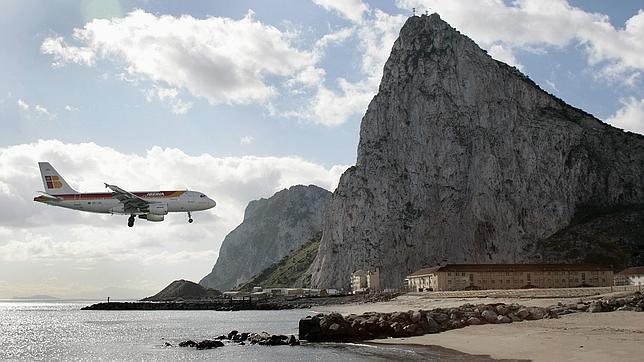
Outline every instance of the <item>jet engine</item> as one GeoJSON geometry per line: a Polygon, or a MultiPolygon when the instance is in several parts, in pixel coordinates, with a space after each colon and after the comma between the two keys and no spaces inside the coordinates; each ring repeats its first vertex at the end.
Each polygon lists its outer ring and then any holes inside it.
{"type": "MultiPolygon", "coordinates": [[[[168,208],[166,203],[154,203],[149,205],[149,213],[148,215],[152,214],[153,215],[164,215],[168,214],[168,208]]],[[[160,221],[164,219],[162,217],[161,220],[156,221],[160,221]]]]}
{"type": "Polygon", "coordinates": [[[164,216],[162,215],[158,215],[149,213],[144,215],[139,215],[139,218],[149,220],[147,221],[156,222],[160,222],[164,220],[164,216]]]}

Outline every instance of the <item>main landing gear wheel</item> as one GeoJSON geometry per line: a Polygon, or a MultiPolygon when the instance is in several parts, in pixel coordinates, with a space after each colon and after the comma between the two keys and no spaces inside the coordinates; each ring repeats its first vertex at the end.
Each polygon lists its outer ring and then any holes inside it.
{"type": "Polygon", "coordinates": [[[134,226],[135,216],[133,215],[131,215],[128,220],[128,227],[132,227],[134,226]]]}
{"type": "Polygon", "coordinates": [[[188,212],[188,221],[189,223],[193,223],[193,219],[191,218],[191,214],[192,213],[188,212]]]}

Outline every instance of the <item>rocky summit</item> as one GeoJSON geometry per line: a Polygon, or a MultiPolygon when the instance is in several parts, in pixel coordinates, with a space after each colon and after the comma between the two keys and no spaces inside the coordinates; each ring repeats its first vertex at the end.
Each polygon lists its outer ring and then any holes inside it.
{"type": "Polygon", "coordinates": [[[247,280],[287,255],[312,239],[321,231],[323,214],[331,196],[329,191],[313,185],[306,186],[298,185],[278,192],[270,198],[252,201],[247,205],[242,223],[225,237],[219,252],[219,256],[211,273],[204,277],[200,282],[202,286],[223,290],[230,289],[247,280]]]}
{"type": "MultiPolygon", "coordinates": [[[[515,68],[493,59],[470,39],[435,15],[408,18],[386,64],[378,93],[371,102],[362,120],[357,163],[343,174],[325,217],[321,245],[316,259],[310,270],[313,285],[319,287],[349,287],[349,274],[358,269],[380,268],[382,287],[400,287],[406,274],[425,266],[446,263],[491,263],[538,262],[542,260],[540,242],[570,225],[575,216],[588,210],[638,207],[644,203],[644,137],[615,128],[547,93],[515,68]]],[[[565,257],[549,255],[550,260],[565,257]]]]}

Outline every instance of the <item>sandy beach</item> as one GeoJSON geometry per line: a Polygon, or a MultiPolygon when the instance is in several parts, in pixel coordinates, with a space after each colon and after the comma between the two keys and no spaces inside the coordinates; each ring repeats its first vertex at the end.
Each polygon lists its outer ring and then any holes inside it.
{"type": "MultiPolygon", "coordinates": [[[[644,313],[620,311],[603,313],[577,313],[562,316],[558,319],[547,319],[507,324],[472,326],[440,333],[413,337],[369,341],[374,343],[422,345],[444,347],[475,355],[486,355],[498,359],[518,359],[539,361],[642,361],[644,354],[644,313]]],[[[388,312],[458,306],[467,303],[475,304],[484,303],[517,303],[528,306],[550,306],[558,302],[573,303],[582,298],[451,298],[443,299],[412,295],[404,295],[387,302],[316,307],[312,310],[323,312],[336,311],[343,314],[358,314],[369,311],[388,312]]]]}

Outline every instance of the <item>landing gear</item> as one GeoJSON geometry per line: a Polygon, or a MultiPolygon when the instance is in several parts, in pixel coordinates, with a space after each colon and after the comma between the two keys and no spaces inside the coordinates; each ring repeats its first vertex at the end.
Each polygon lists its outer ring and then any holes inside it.
{"type": "Polygon", "coordinates": [[[188,222],[191,223],[193,222],[193,219],[191,218],[191,214],[192,213],[188,212],[188,222]]]}
{"type": "Polygon", "coordinates": [[[135,216],[133,215],[131,215],[128,220],[128,227],[132,227],[134,226],[135,216]]]}

